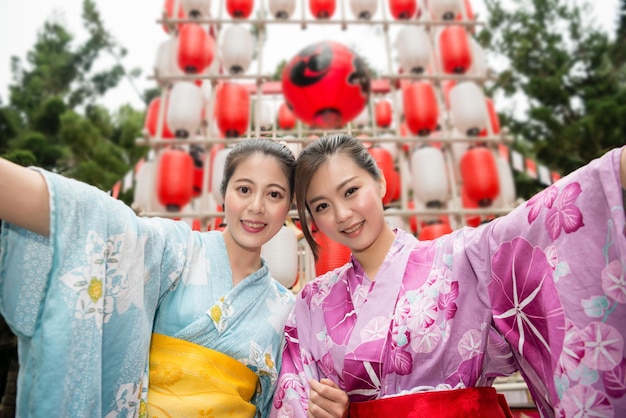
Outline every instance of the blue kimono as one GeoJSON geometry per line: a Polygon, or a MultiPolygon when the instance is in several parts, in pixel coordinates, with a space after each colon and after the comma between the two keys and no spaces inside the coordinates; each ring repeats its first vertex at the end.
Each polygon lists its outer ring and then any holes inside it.
{"type": "Polygon", "coordinates": [[[17,413],[21,416],[127,417],[144,415],[148,381],[147,368],[151,334],[155,332],[182,339],[219,351],[239,361],[259,375],[259,384],[252,401],[257,406],[257,415],[267,416],[280,364],[283,324],[295,298],[292,293],[270,277],[268,266],[263,259],[261,268],[234,287],[224,241],[220,232],[194,233],[185,223],[164,219],[138,217],[128,206],[93,187],[42,170],[50,193],[50,237],[46,238],[9,224],[3,224],[0,246],[0,312],[18,338],[20,366],[17,413]]]}

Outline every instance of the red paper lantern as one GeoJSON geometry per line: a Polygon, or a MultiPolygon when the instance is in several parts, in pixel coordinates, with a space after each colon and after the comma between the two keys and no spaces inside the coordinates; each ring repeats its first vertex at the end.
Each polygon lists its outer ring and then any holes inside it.
{"type": "MultiPolygon", "coordinates": [[[[182,7],[182,2],[179,2],[178,12],[175,15],[174,10],[175,0],[165,0],[163,9],[168,19],[176,18],[181,19],[185,18],[184,10],[182,7]]],[[[163,23],[162,27],[165,32],[168,33],[170,32],[170,27],[163,23]]],[[[177,25],[180,29],[181,24],[177,25]]]]}
{"type": "Polygon", "coordinates": [[[332,17],[335,11],[336,7],[336,0],[309,0],[309,5],[310,11],[313,16],[318,19],[328,19],[332,17]]]}
{"type": "Polygon", "coordinates": [[[379,100],[375,105],[375,116],[376,124],[380,127],[386,128],[390,126],[392,121],[392,108],[390,102],[387,100],[379,100]]]}
{"type": "Polygon", "coordinates": [[[372,156],[380,170],[381,170],[387,184],[387,190],[382,200],[384,205],[388,205],[396,194],[396,189],[398,185],[394,176],[395,170],[394,162],[390,152],[386,149],[376,146],[374,146],[367,149],[372,156]]]}
{"type": "Polygon", "coordinates": [[[356,117],[363,109],[368,101],[370,93],[370,78],[365,63],[349,48],[339,43],[331,41],[325,41],[310,45],[299,52],[285,67],[282,74],[282,88],[285,99],[297,117],[309,125],[325,129],[339,128],[356,117]]]}
{"type": "Polygon", "coordinates": [[[229,15],[233,18],[242,19],[246,19],[250,16],[253,9],[254,4],[254,0],[226,0],[226,8],[229,15]]]}
{"type": "Polygon", "coordinates": [[[472,59],[471,48],[467,32],[463,26],[454,25],[449,26],[442,30],[439,39],[439,44],[442,67],[444,72],[450,74],[460,74],[465,73],[472,63],[472,59]]]}
{"type": "Polygon", "coordinates": [[[242,135],[247,131],[249,122],[249,115],[250,97],[248,91],[244,85],[237,83],[231,83],[227,82],[219,86],[216,95],[216,117],[218,126],[221,132],[228,138],[236,138],[242,135]]]}
{"type": "Polygon", "coordinates": [[[320,231],[316,231],[312,234],[319,247],[318,259],[315,263],[315,269],[316,277],[334,269],[342,266],[349,261],[351,253],[351,249],[332,240],[320,231]]]}
{"type": "Polygon", "coordinates": [[[414,135],[427,136],[437,128],[439,115],[438,105],[433,86],[427,81],[417,81],[406,86],[403,91],[403,99],[405,119],[410,130],[414,135]]]}
{"type": "Polygon", "coordinates": [[[194,23],[187,23],[182,25],[179,31],[178,41],[177,62],[179,67],[187,74],[198,74],[203,72],[211,63],[213,59],[215,46],[215,41],[202,26],[194,23]]]}
{"type": "Polygon", "coordinates": [[[423,227],[418,236],[418,239],[423,241],[426,240],[432,240],[442,236],[450,233],[454,230],[447,224],[442,222],[438,222],[436,223],[427,224],[427,225],[423,227]]]}
{"type": "Polygon", "coordinates": [[[206,156],[206,152],[202,146],[197,145],[193,144],[195,145],[191,145],[189,152],[192,158],[194,164],[193,185],[193,196],[196,197],[202,195],[205,174],[204,173],[204,165],[206,156]]]}
{"type": "Polygon", "coordinates": [[[294,128],[296,124],[296,118],[293,112],[289,108],[286,103],[282,103],[279,108],[278,115],[278,124],[281,129],[286,130],[290,130],[294,128]]]}
{"type": "Polygon", "coordinates": [[[413,18],[417,14],[418,8],[416,0],[390,0],[389,5],[390,11],[393,17],[398,20],[404,20],[413,18]]]}
{"type": "MultiPolygon", "coordinates": [[[[145,129],[146,129],[151,137],[156,137],[158,132],[158,125],[160,109],[161,97],[155,97],[150,103],[146,112],[146,116],[144,124],[145,129]]],[[[162,124],[163,124],[161,136],[162,138],[167,139],[174,138],[174,135],[171,131],[168,125],[166,116],[167,112],[167,100],[166,102],[166,108],[163,113],[163,117],[162,124]]]]}
{"type": "Polygon", "coordinates": [[[498,115],[495,108],[494,104],[491,98],[486,98],[486,105],[492,132],[495,135],[499,134],[501,129],[498,115]]]}
{"type": "Polygon", "coordinates": [[[157,180],[157,192],[159,203],[163,205],[167,211],[178,211],[190,202],[193,194],[193,159],[186,151],[177,149],[164,150],[159,160],[157,180]]]}
{"type": "MultiPolygon", "coordinates": [[[[461,196],[462,204],[464,209],[478,209],[479,207],[478,203],[470,198],[467,193],[466,187],[463,187],[461,191],[461,196]]],[[[465,215],[465,221],[468,226],[476,227],[476,226],[480,225],[481,221],[481,216],[476,214],[476,215],[465,215]]]]}
{"type": "Polygon", "coordinates": [[[499,182],[497,165],[493,153],[487,148],[483,146],[476,146],[465,152],[461,159],[460,166],[461,174],[463,181],[463,186],[467,193],[468,198],[478,203],[479,207],[485,207],[490,206],[493,200],[498,196],[499,190],[499,182]]]}

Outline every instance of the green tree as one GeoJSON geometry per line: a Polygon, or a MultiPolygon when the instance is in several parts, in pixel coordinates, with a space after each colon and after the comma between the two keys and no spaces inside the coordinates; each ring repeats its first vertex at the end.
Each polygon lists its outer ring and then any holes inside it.
{"type": "MultiPolygon", "coordinates": [[[[23,165],[36,165],[88,183],[108,191],[113,184],[122,178],[146,152],[146,148],[135,147],[135,138],[140,135],[144,113],[125,105],[113,113],[99,104],[103,95],[124,81],[131,83],[140,73],[136,70],[127,71],[122,63],[126,50],[115,42],[105,28],[93,0],[84,0],[82,18],[89,37],[78,45],[64,26],[54,21],[47,21],[39,32],[35,44],[27,54],[25,62],[17,57],[12,57],[12,82],[9,88],[9,99],[7,105],[0,105],[0,155],[23,165]],[[96,62],[104,55],[112,56],[115,62],[111,67],[96,71],[96,62]]],[[[136,93],[141,97],[150,98],[154,92],[136,93]]]]}
{"type": "MultiPolygon", "coordinates": [[[[626,132],[626,92],[624,88],[624,15],[616,42],[611,42],[609,35],[585,17],[589,15],[590,4],[579,6],[565,0],[512,0],[509,7],[498,0],[484,0],[488,11],[488,27],[479,33],[479,39],[487,50],[506,62],[506,68],[499,73],[496,81],[487,87],[491,94],[501,93],[504,97],[523,96],[528,109],[526,114],[501,114],[503,125],[508,127],[516,139],[514,147],[528,156],[534,157],[552,169],[566,174],[612,148],[623,144],[626,132]]],[[[527,197],[541,187],[519,177],[520,195],[527,197]]],[[[620,4],[624,12],[624,0],[620,4]]]]}

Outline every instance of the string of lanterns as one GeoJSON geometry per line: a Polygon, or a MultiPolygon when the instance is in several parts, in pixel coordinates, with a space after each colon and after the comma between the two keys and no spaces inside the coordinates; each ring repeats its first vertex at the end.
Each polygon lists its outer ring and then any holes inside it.
{"type": "MultiPolygon", "coordinates": [[[[465,225],[477,225],[514,208],[516,196],[509,158],[501,155],[505,140],[492,99],[484,95],[482,84],[489,76],[484,52],[473,36],[474,15],[469,0],[346,0],[352,17],[347,17],[342,0],[308,0],[299,4],[294,0],[227,0],[213,4],[207,0],[164,0],[160,22],[168,38],[157,45],[153,74],[162,94],[151,101],[146,112],[143,143],[151,147],[150,155],[134,174],[135,192],[133,208],[145,216],[167,216],[187,221],[194,230],[222,229],[220,185],[223,165],[232,144],[257,136],[267,136],[286,142],[296,156],[303,145],[326,133],[347,132],[362,139],[384,174],[388,190],[383,199],[390,223],[410,230],[420,239],[432,239],[465,225]],[[253,30],[264,32],[273,23],[300,25],[364,23],[385,25],[387,73],[372,80],[365,61],[349,47],[337,41],[322,41],[303,46],[284,66],[281,81],[270,81],[261,71],[263,33],[253,36],[253,30]],[[391,27],[397,29],[394,42],[389,41],[391,27]],[[295,13],[306,4],[300,19],[295,13]],[[255,63],[257,74],[250,74],[255,63]]],[[[294,287],[303,270],[309,278],[344,263],[350,254],[315,232],[322,253],[317,263],[304,260],[295,209],[294,220],[262,250],[274,276],[288,287],[294,287]],[[300,267],[283,265],[286,258],[300,267]]]]}

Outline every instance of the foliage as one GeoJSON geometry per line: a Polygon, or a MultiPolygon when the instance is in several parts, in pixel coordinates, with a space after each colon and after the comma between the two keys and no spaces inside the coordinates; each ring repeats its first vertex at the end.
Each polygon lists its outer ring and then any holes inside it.
{"type": "MultiPolygon", "coordinates": [[[[565,174],[579,167],[610,149],[623,144],[626,131],[626,102],[624,54],[624,18],[622,14],[617,40],[613,43],[604,29],[594,26],[594,22],[587,20],[589,4],[578,6],[564,0],[515,0],[505,3],[498,0],[484,0],[489,12],[488,27],[477,36],[488,52],[495,52],[498,61],[505,59],[506,64],[494,83],[488,87],[491,94],[499,94],[509,98],[522,96],[528,110],[523,114],[510,112],[502,116],[502,125],[508,127],[516,139],[514,147],[526,154],[542,162],[552,169],[565,174]]],[[[621,5],[623,11],[626,3],[622,0],[621,5]]]]}
{"type": "MultiPolygon", "coordinates": [[[[79,45],[64,26],[52,20],[45,23],[39,32],[35,44],[26,56],[26,63],[17,57],[12,57],[12,82],[9,88],[9,102],[0,106],[0,155],[21,165],[38,166],[86,182],[107,191],[129,171],[148,150],[135,146],[135,138],[139,136],[143,123],[143,111],[136,110],[127,105],[113,112],[98,104],[104,94],[126,80],[132,84],[133,78],[139,75],[138,70],[126,71],[121,62],[127,51],[117,44],[106,30],[93,0],[84,0],[82,18],[89,37],[79,45]],[[108,68],[95,70],[98,60],[105,54],[114,58],[115,64],[108,68]]],[[[150,99],[155,92],[146,92],[143,98],[150,99]]]]}

